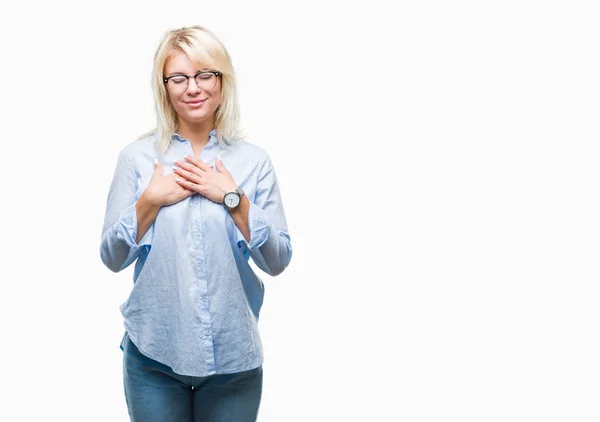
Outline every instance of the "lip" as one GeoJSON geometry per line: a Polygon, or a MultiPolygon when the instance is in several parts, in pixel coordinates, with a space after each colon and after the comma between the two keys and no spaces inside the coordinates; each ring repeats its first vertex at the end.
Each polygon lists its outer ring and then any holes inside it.
{"type": "Polygon", "coordinates": [[[203,100],[199,100],[186,102],[186,104],[187,104],[191,106],[197,106],[202,104],[207,100],[205,99],[203,100]]]}

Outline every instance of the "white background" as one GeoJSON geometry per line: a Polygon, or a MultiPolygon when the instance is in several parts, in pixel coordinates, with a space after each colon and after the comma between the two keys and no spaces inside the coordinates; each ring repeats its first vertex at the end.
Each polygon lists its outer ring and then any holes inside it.
{"type": "Polygon", "coordinates": [[[598,257],[600,250],[599,151],[600,76],[598,13],[592,2],[494,1],[367,2],[135,2],[37,2],[3,6],[0,28],[1,49],[2,249],[0,310],[3,396],[0,421],[128,421],[122,382],[122,319],[118,308],[131,290],[133,265],[117,275],[102,265],[98,250],[107,194],[119,150],[155,125],[149,79],[154,51],[166,30],[199,23],[217,33],[231,54],[238,75],[242,116],[248,139],[269,152],[279,178],[294,251],[291,265],[276,279],[261,273],[267,289],[260,325],[265,352],[263,397],[258,421],[579,421],[599,421],[600,367],[598,257]]]}

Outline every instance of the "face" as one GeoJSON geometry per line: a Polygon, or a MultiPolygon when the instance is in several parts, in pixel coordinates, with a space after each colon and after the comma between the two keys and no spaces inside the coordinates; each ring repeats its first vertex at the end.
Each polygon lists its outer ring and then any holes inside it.
{"type": "Polygon", "coordinates": [[[221,101],[221,77],[216,77],[214,87],[198,86],[193,76],[203,70],[214,70],[212,69],[202,69],[195,66],[184,52],[180,52],[166,61],[164,72],[164,76],[167,77],[177,74],[192,76],[188,79],[187,88],[185,88],[185,84],[177,85],[173,84],[172,81],[166,84],[167,93],[179,119],[187,122],[193,124],[206,122],[213,126],[215,112],[221,101]]]}

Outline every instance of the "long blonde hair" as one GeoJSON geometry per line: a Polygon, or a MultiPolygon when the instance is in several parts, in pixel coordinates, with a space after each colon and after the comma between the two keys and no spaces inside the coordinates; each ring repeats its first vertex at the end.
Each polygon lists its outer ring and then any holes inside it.
{"type": "Polygon", "coordinates": [[[157,127],[141,136],[139,140],[156,133],[158,138],[156,148],[165,154],[174,133],[178,130],[177,114],[170,101],[163,79],[164,68],[169,58],[182,51],[197,65],[221,72],[221,102],[216,111],[215,122],[217,138],[222,147],[227,148],[228,144],[232,144],[244,138],[240,123],[236,81],[235,74],[229,54],[225,47],[213,33],[201,26],[193,26],[167,31],[155,52],[152,74],[152,86],[155,104],[157,127]]]}

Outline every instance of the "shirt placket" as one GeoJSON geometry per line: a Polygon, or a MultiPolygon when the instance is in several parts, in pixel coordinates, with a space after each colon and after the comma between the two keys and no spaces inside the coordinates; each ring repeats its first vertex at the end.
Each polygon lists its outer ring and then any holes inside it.
{"type": "MultiPolygon", "coordinates": [[[[192,238],[195,240],[192,245],[192,260],[197,278],[197,288],[199,303],[200,334],[202,345],[206,359],[206,364],[208,372],[214,372],[216,368],[214,353],[213,335],[210,314],[210,303],[208,289],[208,277],[205,242],[205,236],[203,222],[203,215],[201,211],[202,203],[206,198],[199,194],[195,194],[190,197],[193,215],[198,217],[192,219],[192,238]]],[[[194,156],[190,143],[186,141],[188,154],[194,156]]]]}

